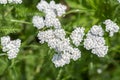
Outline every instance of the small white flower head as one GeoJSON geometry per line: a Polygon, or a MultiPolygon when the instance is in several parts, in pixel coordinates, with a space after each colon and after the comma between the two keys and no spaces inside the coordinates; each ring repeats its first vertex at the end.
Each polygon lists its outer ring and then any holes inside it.
{"type": "Polygon", "coordinates": [[[1,37],[1,44],[2,46],[6,46],[10,41],[10,37],[8,36],[3,36],[5,37],[1,37]]]}
{"type": "Polygon", "coordinates": [[[84,48],[86,48],[88,50],[93,49],[95,46],[95,44],[92,38],[87,38],[85,39],[84,40],[84,48]]]}
{"type": "Polygon", "coordinates": [[[50,1],[50,5],[51,9],[53,9],[57,16],[61,17],[64,13],[65,15],[65,12],[67,8],[65,5],[59,4],[55,4],[55,1],[51,0],[53,1],[50,1]]]}
{"type": "Polygon", "coordinates": [[[105,41],[103,37],[93,36],[94,37],[89,38],[91,37],[85,39],[84,42],[84,47],[88,50],[92,49],[92,53],[98,55],[98,57],[104,57],[105,55],[106,53],[107,55],[108,47],[107,46],[103,46],[105,45],[105,41]]]}
{"type": "Polygon", "coordinates": [[[54,39],[54,34],[53,30],[49,30],[45,31],[39,31],[39,32],[37,36],[40,41],[40,43],[44,44],[42,43],[47,42],[50,41],[48,40],[54,39]]]}
{"type": "Polygon", "coordinates": [[[65,38],[67,39],[61,40],[59,41],[56,47],[57,47],[56,50],[60,52],[65,51],[68,49],[66,48],[70,46],[69,38],[65,38]]]}
{"type": "Polygon", "coordinates": [[[65,37],[66,34],[64,29],[55,29],[54,33],[56,38],[58,38],[62,40],[66,38],[65,37]]]}
{"type": "Polygon", "coordinates": [[[81,28],[79,27],[77,28],[73,31],[72,32],[70,36],[70,38],[71,38],[73,43],[77,46],[79,46],[81,41],[82,41],[85,34],[84,33],[84,28],[83,27],[81,28]]]}
{"type": "Polygon", "coordinates": [[[38,16],[34,16],[32,20],[32,22],[35,28],[36,27],[38,29],[40,29],[44,27],[45,26],[43,18],[38,16]]]}
{"type": "Polygon", "coordinates": [[[60,19],[58,19],[54,17],[52,17],[47,14],[45,17],[45,23],[46,27],[55,27],[53,28],[57,29],[61,28],[61,24],[59,20],[60,19]]]}
{"type": "Polygon", "coordinates": [[[54,38],[49,40],[48,39],[48,43],[47,41],[49,47],[52,49],[56,50],[57,52],[59,49],[59,47],[58,47],[61,42],[61,40],[59,39],[54,38]]]}
{"type": "Polygon", "coordinates": [[[17,4],[21,4],[22,2],[22,0],[13,0],[13,3],[17,4]]]}
{"type": "Polygon", "coordinates": [[[84,41],[84,48],[86,48],[88,50],[92,50],[92,53],[97,55],[99,57],[103,57],[107,54],[108,48],[108,46],[105,46],[105,40],[103,36],[103,34],[104,34],[102,29],[101,26],[95,26],[97,25],[93,26],[87,34],[86,40],[85,38],[84,41]],[[95,28],[96,28],[96,29],[95,30],[95,28]]]}
{"type": "Polygon", "coordinates": [[[7,0],[0,0],[0,4],[7,4],[7,0]]]}
{"type": "Polygon", "coordinates": [[[67,7],[61,4],[56,4],[55,8],[58,16],[60,17],[61,16],[67,12],[65,12],[67,8],[67,7]]]}
{"type": "Polygon", "coordinates": [[[5,37],[1,37],[1,43],[3,52],[7,52],[8,58],[11,59],[16,57],[18,52],[19,52],[19,49],[21,44],[21,40],[20,39],[14,40],[11,41],[9,36],[3,36],[5,37]]]}
{"type": "Polygon", "coordinates": [[[119,26],[115,23],[109,19],[108,19],[103,22],[106,26],[106,32],[109,32],[109,36],[112,37],[114,34],[115,33],[119,31],[119,26]]]}
{"type": "Polygon", "coordinates": [[[20,4],[22,3],[22,0],[8,0],[8,3],[20,4]]]}
{"type": "Polygon", "coordinates": [[[62,40],[55,38],[52,39],[48,41],[48,45],[51,49],[52,48],[57,52],[61,52],[68,51],[68,49],[67,49],[70,45],[69,38],[62,40]]]}
{"type": "Polygon", "coordinates": [[[45,13],[45,17],[48,18],[56,18],[56,14],[55,14],[54,10],[48,9],[46,9],[44,13],[45,13]]]}
{"type": "Polygon", "coordinates": [[[19,50],[18,48],[14,48],[16,49],[12,49],[7,52],[8,56],[8,59],[12,59],[17,57],[17,52],[18,54],[19,50]]]}
{"type": "Polygon", "coordinates": [[[108,46],[100,46],[102,47],[92,49],[92,53],[97,55],[99,57],[103,57],[107,54],[108,50],[108,46]]]}
{"type": "Polygon", "coordinates": [[[81,53],[79,49],[77,48],[73,48],[72,52],[71,53],[71,59],[75,60],[74,61],[78,60],[81,56],[81,53]]]}
{"type": "Polygon", "coordinates": [[[52,10],[54,10],[56,8],[56,4],[54,0],[51,0],[49,4],[52,10]]]}
{"type": "Polygon", "coordinates": [[[69,64],[70,60],[70,54],[68,53],[57,53],[59,54],[54,54],[54,57],[53,55],[52,61],[55,65],[55,67],[62,67],[66,64],[69,64]]]}
{"type": "Polygon", "coordinates": [[[42,0],[38,3],[37,7],[39,11],[45,11],[45,10],[50,8],[49,4],[44,0],[42,0]]]}
{"type": "Polygon", "coordinates": [[[90,30],[91,34],[98,36],[103,36],[104,34],[104,32],[101,26],[99,25],[100,26],[94,25],[90,30]]]}

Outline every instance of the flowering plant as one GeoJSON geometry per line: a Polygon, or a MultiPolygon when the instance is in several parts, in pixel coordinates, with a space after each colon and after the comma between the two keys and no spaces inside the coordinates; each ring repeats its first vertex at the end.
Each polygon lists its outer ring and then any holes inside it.
{"type": "MultiPolygon", "coordinates": [[[[53,0],[49,1],[43,0],[37,1],[31,0],[31,3],[27,0],[0,0],[0,23],[1,53],[0,55],[1,57],[0,61],[2,65],[5,64],[2,68],[1,74],[3,79],[9,79],[13,80],[16,79],[20,79],[21,73],[24,78],[29,80],[38,79],[36,78],[42,69],[46,69],[50,64],[49,69],[57,69],[53,74],[57,71],[59,71],[58,75],[54,74],[57,76],[56,80],[61,80],[61,78],[68,80],[72,79],[79,80],[79,76],[75,77],[71,76],[72,72],[68,77],[67,72],[66,73],[67,77],[61,74],[64,71],[68,71],[69,69],[74,69],[72,71],[76,71],[74,68],[76,67],[77,71],[81,67],[81,72],[85,69],[85,74],[91,73],[89,74],[93,80],[96,79],[91,76],[95,74],[95,69],[99,75],[105,70],[108,69],[109,65],[114,63],[115,59],[114,59],[119,51],[120,48],[119,43],[119,23],[120,19],[119,16],[120,9],[119,4],[120,6],[119,0],[109,0],[105,1],[95,0],[79,0],[75,1],[69,0],[61,0],[61,4],[59,0],[53,0]],[[9,75],[7,78],[3,75],[8,74],[9,75]],[[29,76],[33,73],[31,72],[35,72],[33,76],[29,76]],[[12,73],[15,73],[15,75],[11,77],[12,73]],[[20,72],[20,70],[23,71],[24,72],[20,72]],[[108,61],[111,60],[111,62],[108,61]],[[104,62],[101,61],[106,61],[104,62]],[[18,71],[18,76],[17,74],[18,71]]],[[[83,74],[78,71],[78,74],[83,74]]],[[[86,78],[82,77],[82,78],[86,80],[86,78]]],[[[46,74],[46,72],[43,73],[46,74]]],[[[47,78],[44,79],[47,80],[47,78]]]]}

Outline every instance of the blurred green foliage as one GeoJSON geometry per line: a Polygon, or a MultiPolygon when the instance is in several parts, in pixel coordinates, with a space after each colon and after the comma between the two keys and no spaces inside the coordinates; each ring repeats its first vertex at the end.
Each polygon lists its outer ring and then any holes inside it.
{"type": "MultiPolygon", "coordinates": [[[[55,67],[51,60],[52,57],[55,52],[52,49],[51,51],[47,45],[48,44],[40,44],[36,36],[37,36],[38,31],[32,24],[32,17],[35,15],[39,15],[43,16],[43,13],[38,11],[36,7],[37,3],[38,4],[39,0],[23,0],[23,3],[18,5],[14,4],[0,5],[0,37],[7,35],[9,35],[14,39],[19,38],[22,40],[22,44],[18,57],[12,60],[8,60],[6,55],[0,57],[0,80],[120,80],[120,32],[116,33],[114,37],[110,38],[106,36],[105,37],[107,41],[107,45],[109,45],[109,51],[107,55],[103,58],[100,58],[90,52],[91,51],[87,51],[82,47],[81,46],[78,48],[82,51],[82,56],[79,60],[75,61],[71,61],[71,63],[61,68],[55,68],[55,67]]],[[[67,12],[64,17],[60,18],[61,23],[66,32],[70,32],[72,31],[74,27],[82,26],[86,28],[86,33],[93,25],[97,24],[97,25],[101,24],[104,20],[109,19],[113,20],[114,21],[119,25],[120,25],[120,3],[117,2],[117,0],[54,0],[58,3],[61,3],[67,6],[67,12]]],[[[3,54],[2,50],[0,50],[0,54],[3,54]]]]}

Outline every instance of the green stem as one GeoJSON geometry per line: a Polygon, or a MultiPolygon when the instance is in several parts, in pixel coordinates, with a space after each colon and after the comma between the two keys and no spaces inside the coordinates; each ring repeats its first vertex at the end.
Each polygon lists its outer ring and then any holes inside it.
{"type": "Polygon", "coordinates": [[[9,21],[19,23],[29,24],[33,24],[32,23],[20,20],[16,20],[12,19],[9,21]]]}
{"type": "Polygon", "coordinates": [[[94,12],[95,10],[83,9],[75,9],[77,10],[73,10],[66,12],[68,13],[63,14],[62,18],[63,17],[67,15],[73,13],[86,12],[84,11],[94,12]]]}
{"type": "Polygon", "coordinates": [[[81,11],[78,9],[74,10],[72,10],[62,15],[65,16],[72,13],[77,13],[81,11]]]}
{"type": "Polygon", "coordinates": [[[64,31],[68,34],[72,34],[70,32],[66,31],[64,31]]]}
{"type": "Polygon", "coordinates": [[[58,74],[56,80],[62,80],[60,78],[62,74],[63,70],[61,69],[60,69],[58,74]]]}
{"type": "Polygon", "coordinates": [[[0,55],[0,56],[4,56],[8,54],[3,53],[1,54],[0,55]]]}

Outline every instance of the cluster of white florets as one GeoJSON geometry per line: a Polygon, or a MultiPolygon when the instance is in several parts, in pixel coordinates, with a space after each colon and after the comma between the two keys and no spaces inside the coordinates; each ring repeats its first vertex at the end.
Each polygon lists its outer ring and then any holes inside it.
{"type": "Polygon", "coordinates": [[[5,4],[9,3],[20,4],[22,3],[22,0],[0,0],[0,4],[5,4]]]}
{"type": "Polygon", "coordinates": [[[57,28],[55,29],[61,28],[61,24],[58,18],[56,17],[61,17],[65,12],[66,8],[67,7],[61,4],[55,4],[55,2],[54,1],[50,1],[50,3],[47,3],[45,0],[41,0],[38,4],[37,6],[38,10],[44,12],[45,14],[44,20],[43,17],[38,16],[34,16],[32,21],[34,26],[38,28],[39,29],[43,28],[44,26],[48,27],[52,27],[57,28]]]}
{"type": "Polygon", "coordinates": [[[72,32],[70,36],[71,40],[72,38],[73,44],[74,44],[78,47],[83,39],[84,35],[85,35],[83,26],[82,28],[79,27],[77,28],[73,31],[72,32]]]}
{"type": "Polygon", "coordinates": [[[54,55],[52,59],[52,61],[55,65],[56,67],[60,67],[64,66],[64,65],[69,63],[70,61],[70,59],[76,60],[80,58],[81,56],[81,51],[80,53],[79,49],[75,48],[73,48],[69,41],[70,41],[69,38],[65,38],[65,34],[66,35],[64,30],[62,29],[56,29],[54,30],[41,31],[43,32],[40,31],[38,34],[38,39],[40,40],[40,44],[41,43],[47,42],[49,47],[53,49],[58,53],[54,55]]]}
{"type": "Polygon", "coordinates": [[[78,48],[74,48],[70,47],[67,49],[71,49],[67,52],[65,52],[65,51],[61,53],[55,54],[53,56],[52,61],[55,65],[57,67],[62,67],[66,64],[69,64],[70,63],[70,59],[73,59],[74,61],[78,60],[81,56],[81,53],[79,49],[78,48]],[[69,52],[70,51],[72,52],[69,52]]]}
{"type": "Polygon", "coordinates": [[[119,26],[115,23],[109,19],[108,19],[104,21],[104,23],[106,26],[106,32],[109,32],[109,36],[112,37],[114,34],[115,33],[119,31],[119,26]]]}
{"type": "Polygon", "coordinates": [[[100,57],[104,57],[105,55],[106,53],[107,55],[108,47],[109,46],[105,46],[105,41],[103,36],[104,34],[104,32],[101,26],[94,25],[87,34],[86,39],[84,39],[84,47],[88,50],[92,50],[92,53],[95,54],[100,57]]]}
{"type": "MultiPolygon", "coordinates": [[[[65,64],[69,64],[71,59],[75,60],[74,61],[79,59],[81,56],[81,51],[77,48],[81,43],[85,34],[84,31],[85,29],[82,27],[78,27],[73,30],[69,37],[66,38],[66,34],[65,30],[61,28],[61,24],[58,18],[56,17],[59,17],[65,14],[66,6],[65,6],[61,4],[55,4],[55,2],[54,1],[50,1],[50,3],[48,3],[44,0],[41,0],[38,4],[37,6],[38,10],[44,12],[46,17],[34,16],[32,21],[34,26],[39,29],[41,29],[45,27],[45,26],[50,28],[46,28],[48,29],[44,31],[39,31],[38,36],[37,36],[40,41],[41,44],[46,43],[47,43],[50,48],[55,50],[58,53],[53,55],[52,61],[55,65],[57,67],[61,67],[65,65],[65,64]],[[73,46],[70,42],[71,39],[73,43],[76,47],[73,47],[73,46]]],[[[88,50],[92,50],[91,52],[99,57],[103,57],[107,54],[108,48],[108,46],[105,46],[105,41],[103,36],[104,34],[104,32],[101,26],[94,25],[88,32],[86,35],[86,39],[84,39],[84,43],[83,41],[84,47],[88,50]]],[[[111,33],[110,34],[111,36],[114,32],[118,32],[119,27],[114,23],[110,20],[107,20],[103,23],[106,24],[106,31],[111,33]]]]}
{"type": "Polygon", "coordinates": [[[1,43],[3,52],[7,52],[8,58],[8,59],[12,59],[16,57],[19,51],[19,49],[21,44],[21,40],[20,39],[14,40],[10,40],[10,37],[8,36],[3,36],[5,37],[1,37],[1,43]]]}

